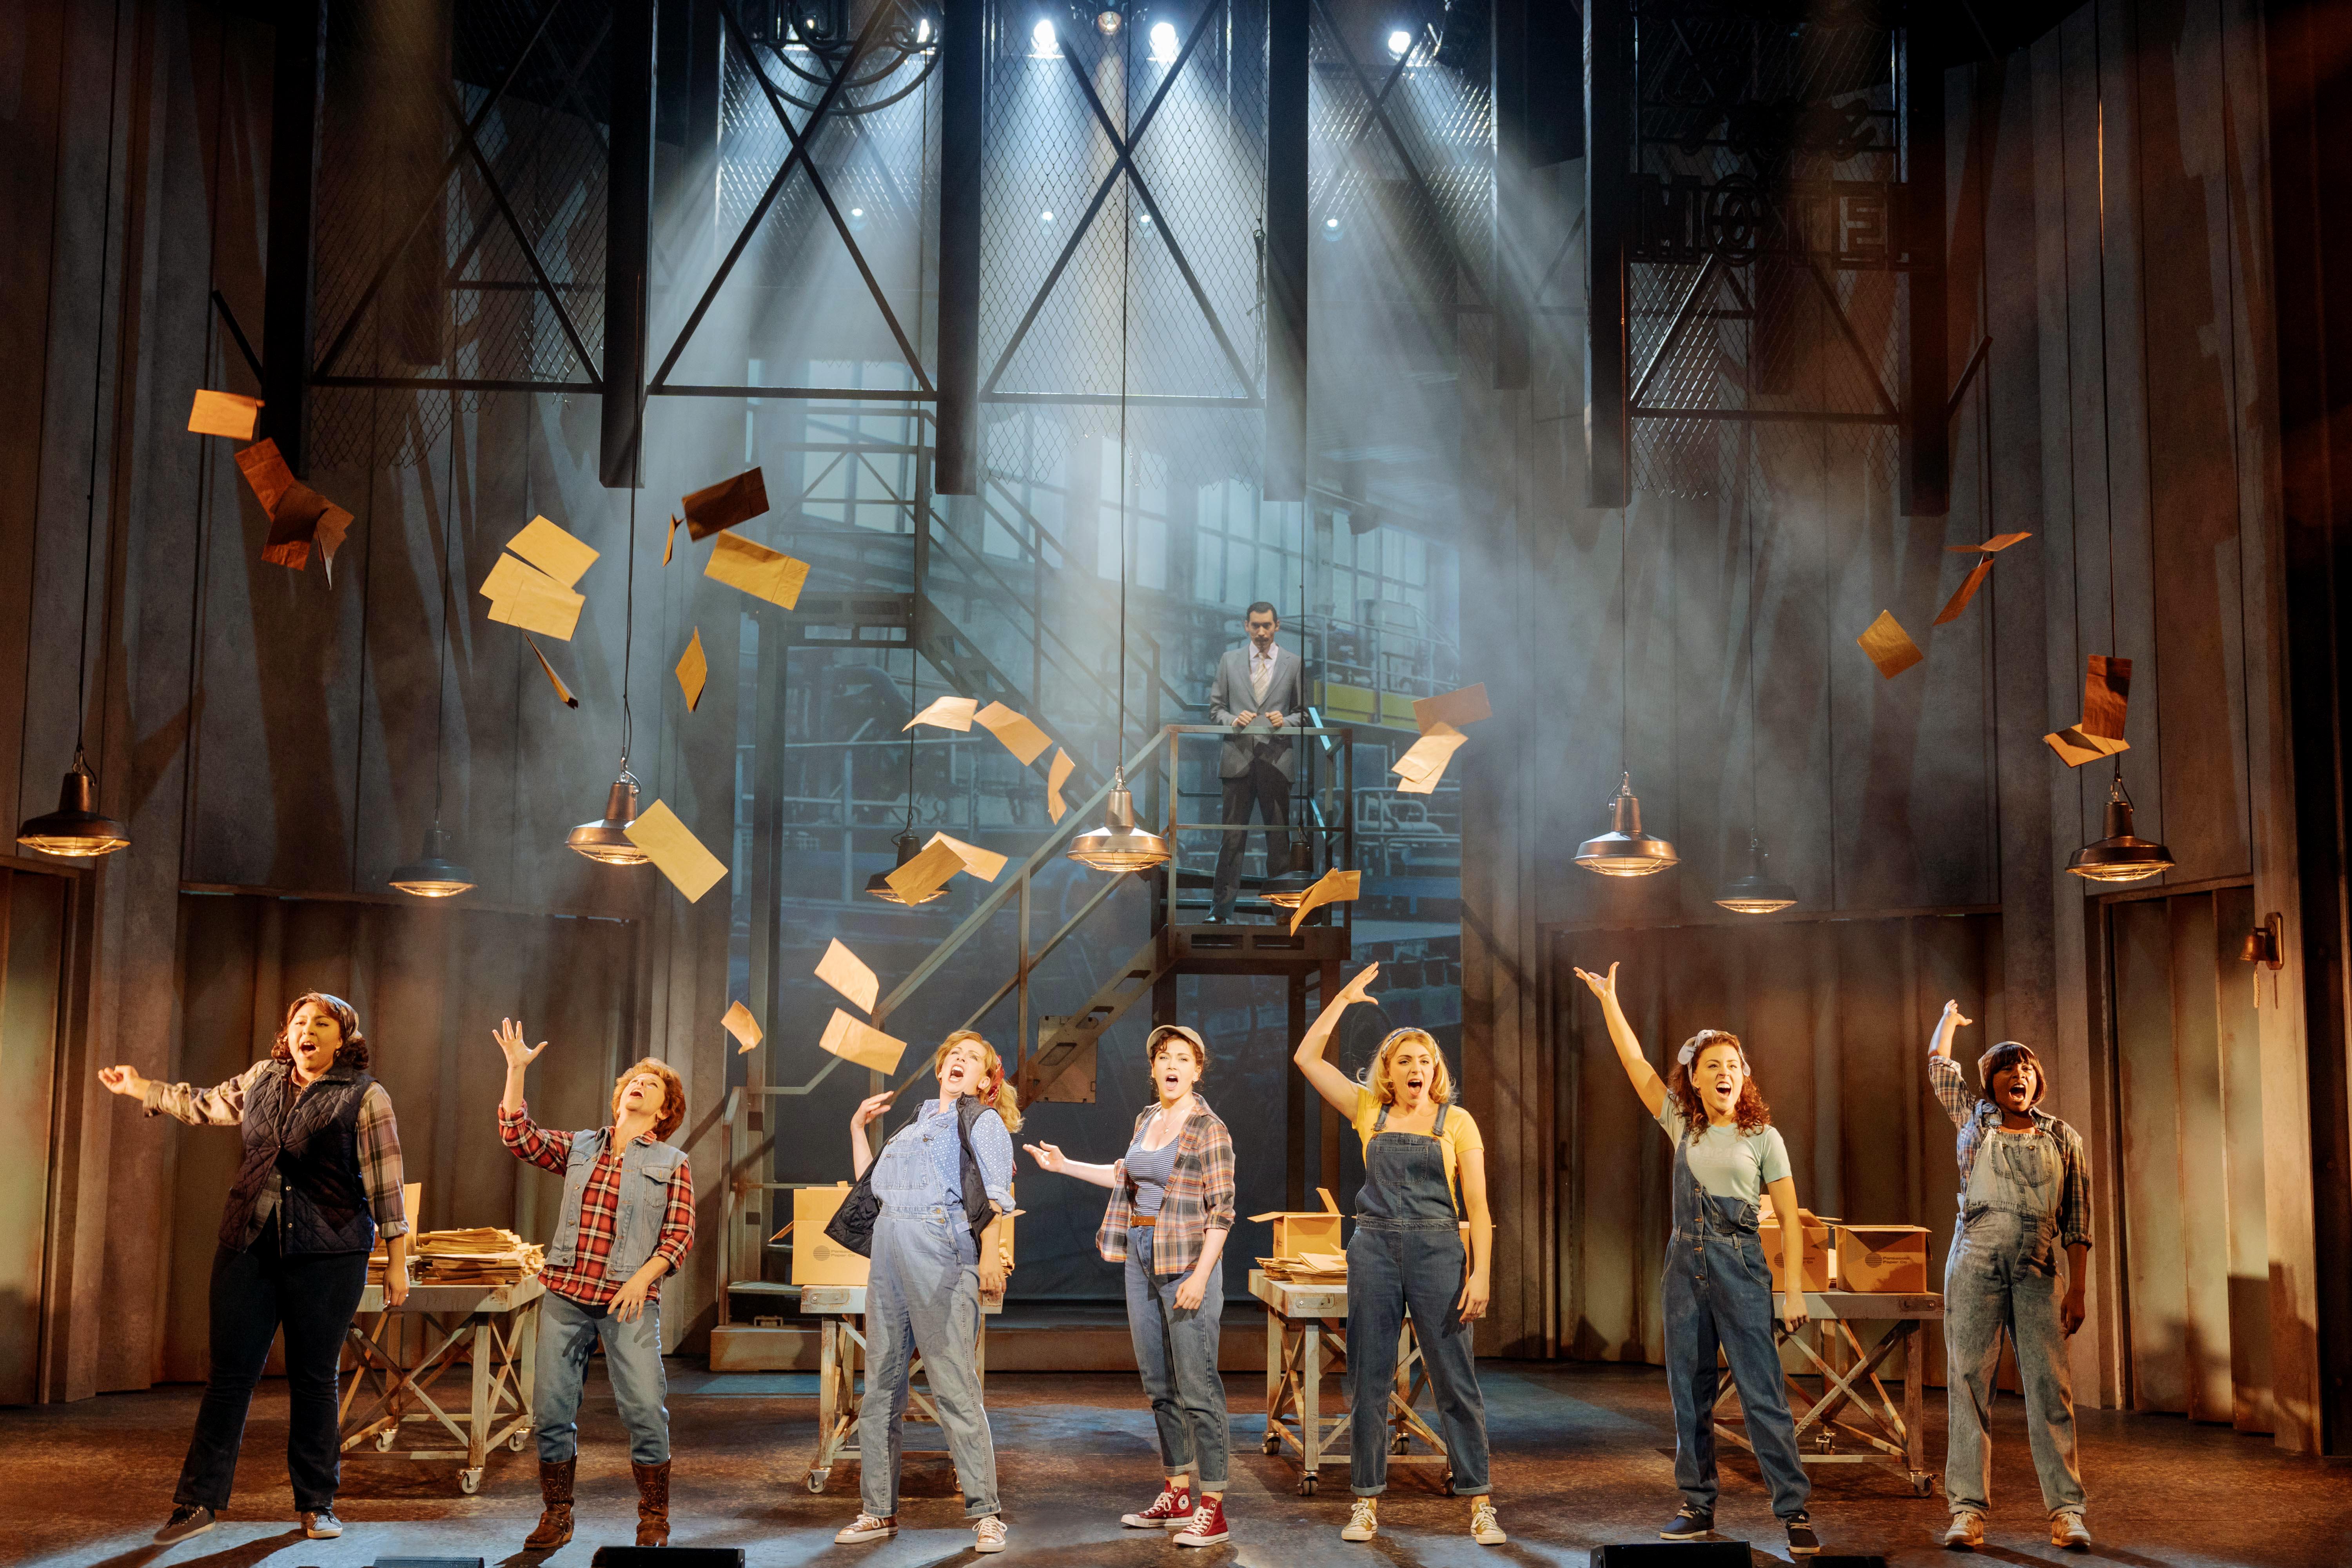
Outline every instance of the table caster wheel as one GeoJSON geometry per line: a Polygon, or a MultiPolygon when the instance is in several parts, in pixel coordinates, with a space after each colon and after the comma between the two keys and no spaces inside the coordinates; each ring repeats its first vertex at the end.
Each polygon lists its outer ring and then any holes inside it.
{"type": "Polygon", "coordinates": [[[395,1430],[388,1427],[377,1433],[373,1440],[373,1445],[377,1452],[389,1452],[393,1447],[395,1438],[395,1430]]]}
{"type": "Polygon", "coordinates": [[[1299,1496],[1313,1497],[1317,1489],[1317,1477],[1312,1474],[1303,1475],[1297,1486],[1299,1496]]]}
{"type": "Polygon", "coordinates": [[[829,1469],[812,1468],[807,1474],[806,1484],[809,1491],[814,1494],[823,1493],[829,1476],[829,1469]]]}
{"type": "Polygon", "coordinates": [[[468,1496],[477,1494],[480,1489],[484,1472],[481,1468],[461,1469],[459,1478],[461,1492],[468,1496]]]}
{"type": "Polygon", "coordinates": [[[1910,1485],[1912,1495],[1918,1497],[1925,1497],[1930,1495],[1933,1489],[1933,1478],[1929,1473],[1916,1472],[1910,1477],[1910,1485]]]}
{"type": "Polygon", "coordinates": [[[1443,1485],[1443,1492],[1444,1496],[1453,1497],[1456,1495],[1456,1490],[1454,1473],[1448,1470],[1444,1478],[1443,1485]]]}
{"type": "Polygon", "coordinates": [[[1262,1450],[1265,1455],[1272,1456],[1280,1453],[1281,1438],[1277,1434],[1268,1432],[1262,1440],[1262,1450]]]}
{"type": "Polygon", "coordinates": [[[1401,1432],[1392,1436],[1390,1446],[1391,1454],[1402,1455],[1408,1451],[1408,1436],[1401,1432]]]}
{"type": "Polygon", "coordinates": [[[510,1452],[520,1453],[524,1451],[532,1436],[530,1431],[527,1428],[516,1432],[509,1437],[506,1445],[510,1452]]]}

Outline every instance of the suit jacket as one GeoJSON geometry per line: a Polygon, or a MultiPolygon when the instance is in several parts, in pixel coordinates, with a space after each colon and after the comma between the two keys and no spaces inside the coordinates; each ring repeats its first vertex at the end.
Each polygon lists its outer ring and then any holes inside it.
{"type": "MultiPolygon", "coordinates": [[[[1212,685],[1210,702],[1214,722],[1227,726],[1241,712],[1282,713],[1285,725],[1304,724],[1307,719],[1303,660],[1297,652],[1276,644],[1274,668],[1262,703],[1252,693],[1249,647],[1245,644],[1223,654],[1212,685]]],[[[1286,779],[1295,780],[1295,758],[1291,739],[1277,733],[1271,735],[1254,731],[1229,736],[1223,745],[1219,775],[1234,778],[1247,773],[1253,761],[1262,759],[1275,766],[1286,779]]]]}

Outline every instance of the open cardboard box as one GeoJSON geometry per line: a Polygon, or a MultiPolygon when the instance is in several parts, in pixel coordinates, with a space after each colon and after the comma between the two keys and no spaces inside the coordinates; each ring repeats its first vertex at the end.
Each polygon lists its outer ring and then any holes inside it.
{"type": "MultiPolygon", "coordinates": [[[[1832,1244],[1832,1220],[1824,1220],[1801,1207],[1802,1289],[1822,1292],[1837,1287],[1837,1253],[1832,1244]]],[[[1775,1291],[1786,1291],[1784,1246],[1777,1215],[1768,1209],[1759,1226],[1759,1240],[1771,1273],[1772,1288],[1775,1291]]]]}
{"type": "Polygon", "coordinates": [[[1316,1194],[1324,1206],[1321,1211],[1269,1211],[1248,1216],[1251,1221],[1270,1223],[1273,1228],[1272,1253],[1278,1258],[1298,1258],[1308,1253],[1345,1254],[1340,1234],[1343,1217],[1328,1190],[1318,1187],[1316,1194]]]}

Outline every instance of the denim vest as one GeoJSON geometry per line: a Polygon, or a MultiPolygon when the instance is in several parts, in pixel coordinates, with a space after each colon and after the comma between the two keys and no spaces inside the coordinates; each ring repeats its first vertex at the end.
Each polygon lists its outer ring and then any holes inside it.
{"type": "MultiPolygon", "coordinates": [[[[622,1152],[614,1249],[605,1265],[607,1277],[625,1279],[653,1257],[667,1212],[668,1182],[688,1157],[683,1150],[663,1143],[635,1140],[622,1152]]],[[[568,1267],[576,1262],[584,1195],[596,1163],[605,1152],[611,1129],[601,1127],[572,1132],[557,1233],[546,1249],[545,1261],[549,1268],[568,1267]]]]}

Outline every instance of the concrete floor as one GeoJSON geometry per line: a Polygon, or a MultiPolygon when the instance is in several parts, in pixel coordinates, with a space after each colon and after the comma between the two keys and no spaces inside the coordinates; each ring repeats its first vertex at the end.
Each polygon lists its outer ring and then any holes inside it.
{"type": "MultiPolygon", "coordinates": [[[[1157,1487],[1150,1417],[1130,1376],[1000,1373],[989,1388],[1013,1563],[1278,1567],[1585,1563],[1596,1543],[1646,1540],[1674,1511],[1671,1423],[1662,1375],[1650,1369],[1490,1363],[1482,1372],[1496,1455],[1495,1487],[1510,1545],[1484,1549],[1466,1539],[1466,1502],[1440,1496],[1423,1471],[1399,1470],[1383,1508],[1383,1533],[1369,1547],[1344,1544],[1345,1467],[1328,1468],[1318,1498],[1295,1495],[1296,1468],[1259,1453],[1263,1381],[1244,1373],[1227,1377],[1234,1440],[1231,1546],[1195,1553],[1118,1525],[1118,1512],[1148,1503],[1157,1487]]],[[[188,1386],[0,1413],[9,1482],[0,1492],[0,1561],[130,1568],[357,1568],[389,1555],[457,1555],[511,1564],[538,1510],[533,1456],[499,1453],[478,1496],[459,1495],[453,1467],[362,1455],[346,1460],[341,1510],[351,1529],[340,1542],[307,1542],[293,1530],[283,1462],[284,1384],[270,1382],[256,1404],[231,1513],[211,1532],[167,1551],[146,1542],[165,1515],[196,1399],[188,1386]]],[[[2082,1412],[2083,1460],[2099,1546],[2086,1560],[2048,1547],[2017,1404],[2006,1399],[1997,1413],[1996,1513],[1986,1556],[1997,1561],[2306,1568],[2352,1563],[2352,1467],[2280,1456],[2266,1440],[2170,1418],[2082,1412]]],[[[844,1467],[822,1497],[804,1487],[814,1436],[814,1378],[797,1374],[716,1375],[681,1362],[672,1367],[677,1545],[742,1546],[754,1564],[827,1563],[905,1568],[974,1559],[945,1461],[911,1461],[899,1538],[876,1547],[836,1548],[830,1535],[856,1510],[855,1468],[844,1467]]],[[[1812,1510],[1828,1549],[1916,1564],[1951,1562],[1931,1542],[1944,1517],[1940,1498],[1916,1499],[1886,1472],[1844,1466],[1820,1473],[1812,1510]]],[[[620,1433],[599,1366],[583,1415],[582,1532],[549,1563],[584,1567],[596,1543],[630,1541],[635,1502],[620,1433]]],[[[1726,1460],[1720,1526],[1754,1540],[1762,1562],[1786,1557],[1754,1466],[1740,1455],[1726,1460]]],[[[1940,1466],[1941,1394],[1930,1391],[1931,1461],[1940,1466]]]]}

